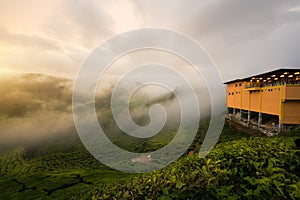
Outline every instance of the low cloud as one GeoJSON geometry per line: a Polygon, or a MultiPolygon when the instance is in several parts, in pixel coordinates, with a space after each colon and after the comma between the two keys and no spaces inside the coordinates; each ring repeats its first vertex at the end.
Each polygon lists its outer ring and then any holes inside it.
{"type": "Polygon", "coordinates": [[[65,136],[66,135],[73,131],[73,121],[71,113],[67,112],[43,111],[39,111],[31,114],[25,117],[15,118],[10,118],[0,122],[0,145],[4,146],[16,145],[33,144],[57,137],[65,136]]]}
{"type": "Polygon", "coordinates": [[[29,144],[39,142],[51,138],[67,134],[69,134],[73,126],[71,107],[71,101],[72,83],[69,79],[57,78],[44,75],[32,74],[20,75],[16,75],[5,76],[1,78],[0,93],[1,93],[0,106],[0,145],[12,145],[29,144]]]}

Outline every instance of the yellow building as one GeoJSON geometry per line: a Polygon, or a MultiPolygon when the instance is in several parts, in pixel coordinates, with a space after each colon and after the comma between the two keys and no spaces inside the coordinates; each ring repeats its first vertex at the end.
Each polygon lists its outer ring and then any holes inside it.
{"type": "Polygon", "coordinates": [[[273,71],[241,79],[234,80],[223,83],[227,85],[227,106],[228,112],[227,117],[249,125],[253,125],[259,128],[271,129],[277,132],[281,132],[292,125],[300,125],[300,69],[279,69],[273,71]]]}

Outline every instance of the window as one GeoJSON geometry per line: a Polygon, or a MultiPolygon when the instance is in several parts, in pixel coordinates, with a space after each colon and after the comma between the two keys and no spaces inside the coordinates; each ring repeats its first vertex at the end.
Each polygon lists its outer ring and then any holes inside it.
{"type": "Polygon", "coordinates": [[[232,92],[232,95],[234,95],[234,92],[232,92]]]}
{"type": "Polygon", "coordinates": [[[235,84],[235,87],[239,86],[237,85],[239,84],[235,84]]]}
{"type": "Polygon", "coordinates": [[[228,95],[230,96],[231,93],[229,91],[228,95]]]}
{"type": "Polygon", "coordinates": [[[239,86],[242,86],[242,83],[239,83],[239,86]]]}

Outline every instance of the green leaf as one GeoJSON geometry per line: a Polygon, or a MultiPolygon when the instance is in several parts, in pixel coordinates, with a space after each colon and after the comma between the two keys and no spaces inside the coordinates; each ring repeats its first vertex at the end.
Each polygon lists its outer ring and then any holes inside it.
{"type": "Polygon", "coordinates": [[[176,176],[174,175],[170,177],[171,182],[175,183],[176,181],[176,176]]]}
{"type": "Polygon", "coordinates": [[[207,174],[207,170],[206,166],[202,166],[202,172],[205,174],[207,174]]]}
{"type": "Polygon", "coordinates": [[[185,184],[180,181],[178,181],[176,185],[177,190],[178,189],[181,189],[185,184]]]}

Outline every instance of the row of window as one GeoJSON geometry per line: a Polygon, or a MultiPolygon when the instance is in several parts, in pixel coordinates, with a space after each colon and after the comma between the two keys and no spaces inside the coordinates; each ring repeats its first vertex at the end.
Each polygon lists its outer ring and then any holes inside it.
{"type": "MultiPolygon", "coordinates": [[[[228,95],[234,95],[234,92],[230,93],[229,91],[228,95]]],[[[240,94],[242,92],[236,92],[236,94],[240,94]]]]}
{"type": "Polygon", "coordinates": [[[272,92],[273,90],[276,91],[278,89],[279,92],[280,90],[280,88],[275,88],[273,89],[268,89],[268,92],[272,92]]]}
{"type": "MultiPolygon", "coordinates": [[[[265,90],[267,91],[265,92],[269,91],[267,92],[272,92],[273,90],[276,91],[276,90],[280,91],[280,88],[276,88],[272,89],[265,90]]],[[[234,92],[230,92],[228,93],[229,97],[230,95],[234,95],[234,93],[234,92]]],[[[254,91],[253,92],[253,93],[260,92],[260,91],[256,90],[254,91]]],[[[235,92],[237,94],[240,94],[242,92],[238,91],[240,92],[235,92]]],[[[261,91],[263,92],[264,92],[264,90],[261,91]]]]}

